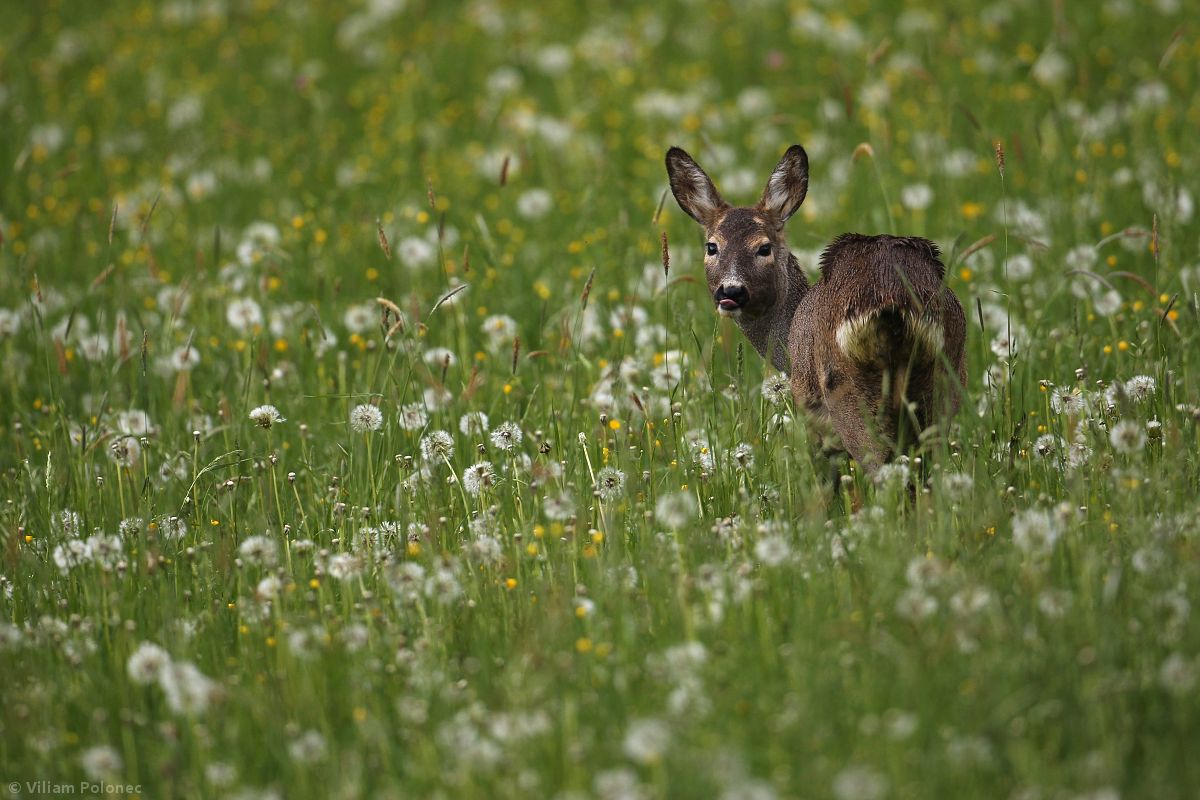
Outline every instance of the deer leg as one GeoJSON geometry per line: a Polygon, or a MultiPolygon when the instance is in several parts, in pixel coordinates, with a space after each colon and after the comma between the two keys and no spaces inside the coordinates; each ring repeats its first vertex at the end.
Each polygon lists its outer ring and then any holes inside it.
{"type": "Polygon", "coordinates": [[[872,424],[877,420],[878,402],[871,402],[867,399],[871,395],[854,391],[847,385],[827,394],[824,399],[833,425],[839,436],[845,449],[869,475],[887,460],[890,449],[872,429],[872,424]]]}

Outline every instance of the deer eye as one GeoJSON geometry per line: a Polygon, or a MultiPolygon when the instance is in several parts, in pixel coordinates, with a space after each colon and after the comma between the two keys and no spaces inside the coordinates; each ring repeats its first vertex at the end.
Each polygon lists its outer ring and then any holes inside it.
{"type": "Polygon", "coordinates": [[[710,256],[715,256],[718,252],[718,248],[716,244],[710,241],[707,245],[707,254],[710,256]]]}
{"type": "Polygon", "coordinates": [[[763,257],[770,256],[772,248],[771,249],[771,244],[767,243],[762,245],[757,251],[757,255],[763,257]]]}

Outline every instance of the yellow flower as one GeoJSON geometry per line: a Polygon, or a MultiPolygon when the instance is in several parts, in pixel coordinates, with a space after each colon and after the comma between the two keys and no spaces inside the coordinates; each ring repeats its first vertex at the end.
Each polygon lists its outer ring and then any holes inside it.
{"type": "Polygon", "coordinates": [[[982,215],[986,209],[983,204],[971,201],[962,203],[961,212],[964,218],[969,221],[973,221],[982,215]]]}

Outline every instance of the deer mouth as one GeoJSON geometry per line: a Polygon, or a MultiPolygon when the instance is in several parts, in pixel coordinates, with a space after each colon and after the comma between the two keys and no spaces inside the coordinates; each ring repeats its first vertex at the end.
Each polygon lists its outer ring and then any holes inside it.
{"type": "Polygon", "coordinates": [[[733,314],[741,309],[741,305],[735,300],[728,298],[723,298],[717,302],[717,309],[720,314],[724,316],[732,315],[733,314]]]}

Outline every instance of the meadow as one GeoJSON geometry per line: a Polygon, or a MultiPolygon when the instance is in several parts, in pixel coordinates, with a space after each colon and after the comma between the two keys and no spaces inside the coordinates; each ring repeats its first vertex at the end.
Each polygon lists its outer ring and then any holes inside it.
{"type": "Polygon", "coordinates": [[[1190,614],[1200,595],[1197,148],[1200,119],[1200,35],[1182,0],[1040,3],[1033,0],[589,3],[213,0],[5,3],[0,44],[0,755],[3,795],[282,798],[792,799],[977,798],[1063,800],[1196,797],[1200,792],[1200,628],[1190,614]],[[701,272],[701,234],[666,192],[665,149],[687,147],[732,201],[753,203],[780,154],[795,141],[810,153],[810,196],[787,228],[791,248],[814,276],[821,247],[842,231],[921,235],[937,241],[968,318],[969,392],[952,427],[876,480],[841,462],[836,494],[782,381],[714,310],[701,272]]]}

